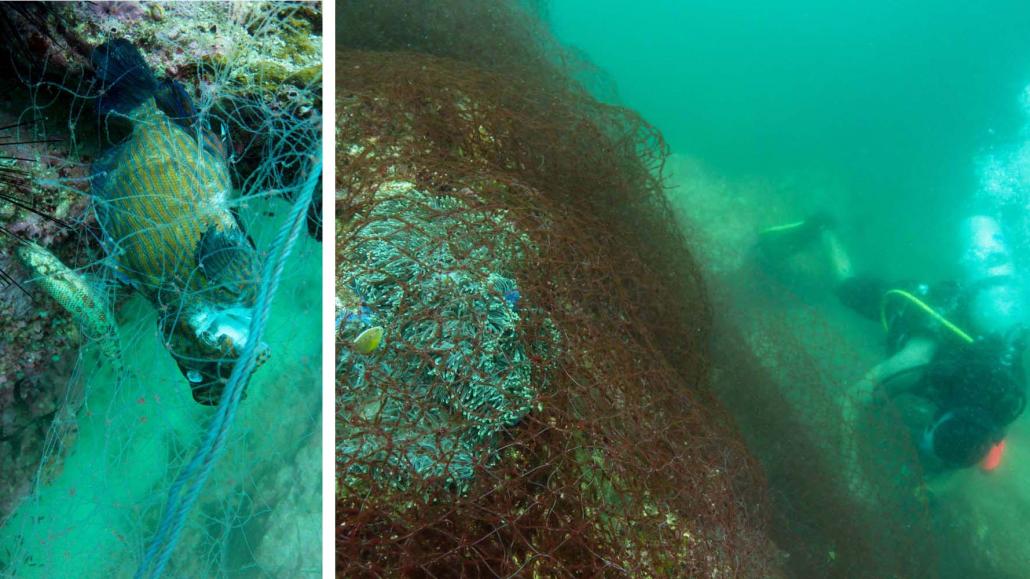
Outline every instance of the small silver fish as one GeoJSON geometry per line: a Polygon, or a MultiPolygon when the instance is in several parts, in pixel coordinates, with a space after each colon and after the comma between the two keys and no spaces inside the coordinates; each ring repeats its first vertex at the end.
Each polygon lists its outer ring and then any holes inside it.
{"type": "Polygon", "coordinates": [[[26,241],[17,246],[16,253],[20,261],[35,274],[34,281],[41,289],[67,311],[86,337],[97,342],[103,355],[114,363],[116,370],[120,373],[122,366],[121,350],[117,327],[106,301],[84,277],[69,268],[48,250],[30,241],[26,241]]]}

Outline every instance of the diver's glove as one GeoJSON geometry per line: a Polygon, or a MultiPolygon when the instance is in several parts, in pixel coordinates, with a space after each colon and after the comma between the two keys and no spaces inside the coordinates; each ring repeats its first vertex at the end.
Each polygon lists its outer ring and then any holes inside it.
{"type": "Polygon", "coordinates": [[[836,220],[826,212],[818,212],[801,221],[770,227],[759,232],[756,246],[762,257],[769,259],[785,259],[817,242],[823,230],[833,230],[836,226],[836,220]]]}
{"type": "Polygon", "coordinates": [[[867,275],[855,275],[840,282],[835,289],[835,293],[840,302],[860,315],[870,320],[876,321],[880,320],[884,295],[889,289],[888,284],[882,279],[867,275]]]}

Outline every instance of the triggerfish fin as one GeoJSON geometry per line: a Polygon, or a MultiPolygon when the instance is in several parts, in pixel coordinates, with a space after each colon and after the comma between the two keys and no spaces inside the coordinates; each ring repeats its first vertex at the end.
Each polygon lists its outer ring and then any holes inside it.
{"type": "Polygon", "coordinates": [[[981,471],[990,472],[995,470],[1000,466],[1005,448],[1006,441],[1003,439],[991,448],[980,464],[981,471]]]}
{"type": "Polygon", "coordinates": [[[259,265],[256,254],[246,235],[236,227],[222,228],[212,226],[202,235],[197,248],[196,262],[210,284],[217,286],[234,287],[236,292],[230,297],[238,297],[247,302],[253,301],[256,288],[252,282],[258,275],[259,265]]]}
{"type": "Polygon", "coordinates": [[[354,341],[352,347],[358,354],[367,355],[375,351],[381,344],[384,334],[384,330],[382,326],[377,326],[367,329],[357,336],[354,341]]]}

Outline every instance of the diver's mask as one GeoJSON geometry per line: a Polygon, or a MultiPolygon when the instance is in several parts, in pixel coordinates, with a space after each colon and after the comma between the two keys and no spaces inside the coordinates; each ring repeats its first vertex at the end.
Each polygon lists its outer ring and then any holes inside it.
{"type": "Polygon", "coordinates": [[[964,407],[942,413],[924,433],[921,446],[923,451],[933,455],[949,466],[959,468],[965,468],[975,465],[985,457],[993,446],[1004,438],[1004,428],[996,424],[990,414],[983,409],[974,407],[964,407]]]}
{"type": "Polygon", "coordinates": [[[962,468],[977,464],[1004,437],[1006,428],[1026,411],[1027,396],[1022,354],[1026,345],[1026,334],[1021,328],[1003,335],[992,334],[952,349],[947,354],[937,357],[929,366],[924,377],[938,394],[942,408],[933,423],[924,432],[922,448],[940,459],[950,466],[962,468]]]}

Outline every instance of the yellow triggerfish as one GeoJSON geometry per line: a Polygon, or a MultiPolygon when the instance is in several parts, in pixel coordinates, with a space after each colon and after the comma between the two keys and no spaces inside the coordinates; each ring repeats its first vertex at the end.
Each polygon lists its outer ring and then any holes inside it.
{"type": "MultiPolygon", "coordinates": [[[[166,80],[159,83],[137,49],[129,41],[118,39],[96,48],[91,58],[102,86],[97,108],[109,125],[130,124],[132,133],[94,162],[91,183],[94,206],[104,233],[104,245],[117,275],[147,297],[159,311],[161,336],[190,385],[194,398],[202,404],[217,404],[225,384],[243,348],[248,344],[261,264],[255,248],[231,208],[232,184],[222,146],[199,121],[188,94],[177,82],[166,80]]],[[[260,344],[260,362],[268,356],[267,346],[260,344]]]]}

